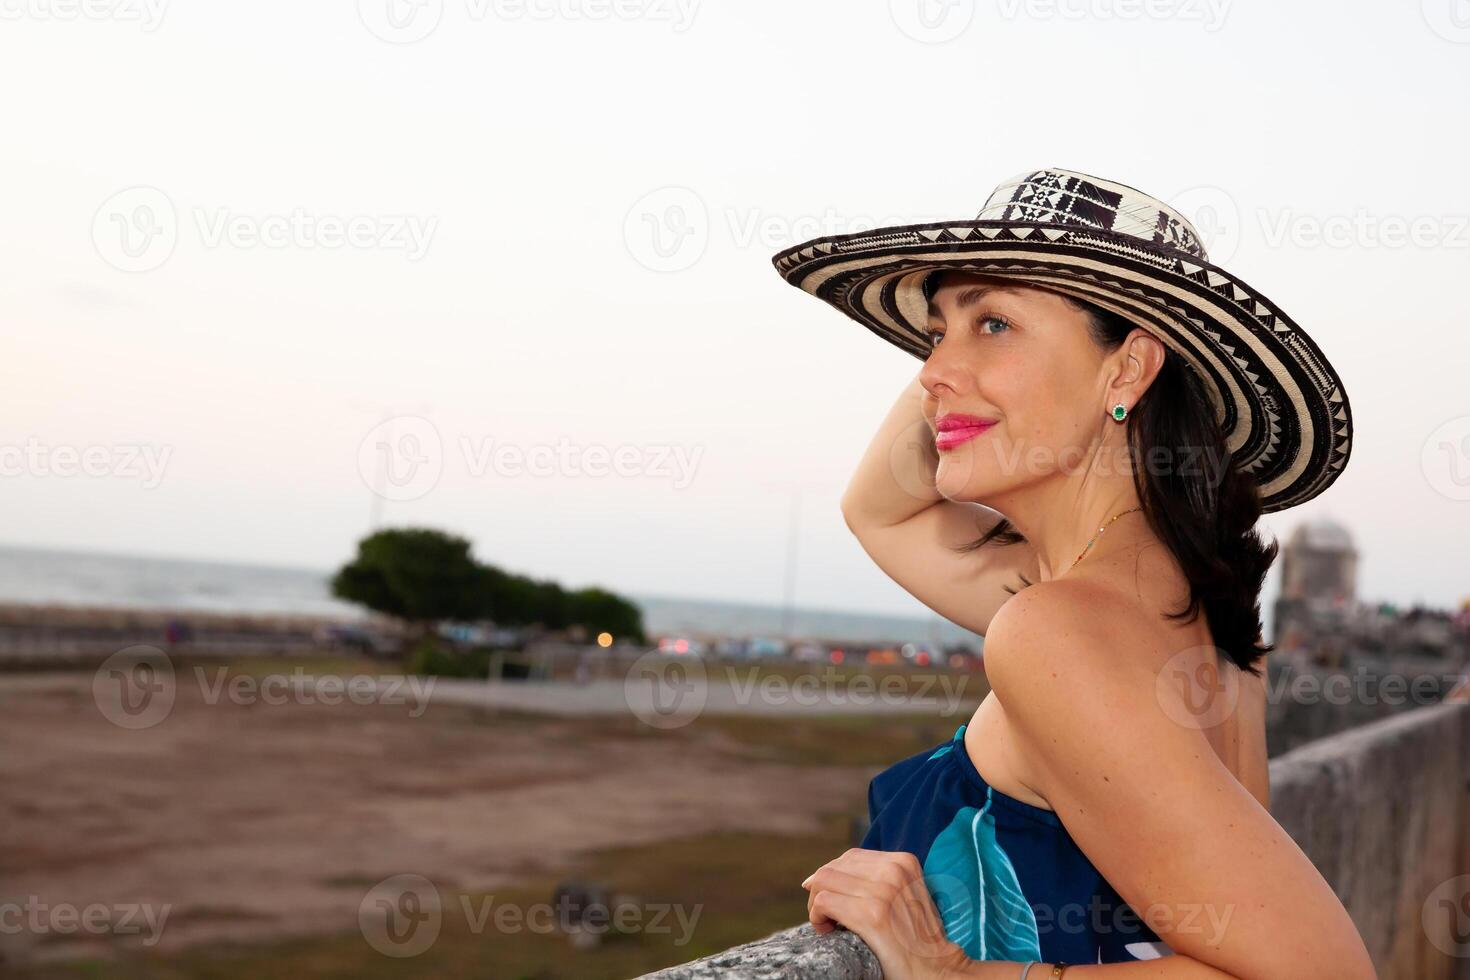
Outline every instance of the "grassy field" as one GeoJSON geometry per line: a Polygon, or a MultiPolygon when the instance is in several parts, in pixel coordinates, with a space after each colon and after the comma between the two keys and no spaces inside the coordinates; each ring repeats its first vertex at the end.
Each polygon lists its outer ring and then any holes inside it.
{"type": "MultiPolygon", "coordinates": [[[[444,896],[442,928],[436,941],[425,952],[405,959],[381,955],[357,932],[267,944],[204,947],[172,955],[125,955],[120,958],[11,969],[4,974],[22,980],[81,980],[88,977],[139,980],[258,980],[263,977],[324,978],[481,978],[505,980],[619,980],[708,955],[806,921],[805,893],[798,882],[848,846],[849,814],[832,815],[823,834],[804,838],[725,833],[651,846],[599,852],[567,873],[612,883],[652,909],[675,903],[694,926],[689,937],[676,919],[668,918],[659,932],[607,933],[597,949],[575,950],[564,935],[529,930],[505,935],[494,928],[493,916],[477,929],[476,916],[465,914],[458,896],[444,896]]],[[[523,908],[550,900],[557,878],[543,878],[492,894],[464,895],[471,909],[482,910],[484,899],[523,908]]]]}
{"type": "MultiPolygon", "coordinates": [[[[418,780],[426,757],[408,751],[421,743],[460,760],[467,754],[494,769],[493,747],[509,733],[533,742],[550,756],[584,761],[602,745],[646,745],[649,751],[613,757],[693,760],[723,784],[779,765],[784,783],[800,782],[803,770],[829,778],[836,769],[854,773],[848,805],[823,811],[812,834],[762,832],[760,819],[741,832],[680,832],[687,816],[678,810],[646,817],[668,826],[661,840],[583,850],[548,872],[529,872],[493,892],[441,893],[443,925],[433,945],[417,955],[398,959],[375,950],[347,915],[341,928],[303,937],[209,942],[150,953],[118,943],[106,959],[2,965],[0,972],[26,980],[72,980],[93,977],[239,980],[263,977],[466,977],[588,980],[630,977],[713,953],[806,921],[805,894],[798,882],[851,844],[851,821],[866,809],[860,788],[870,771],[948,739],[983,694],[983,679],[964,690],[967,709],[959,720],[931,715],[801,716],[776,722],[760,717],[703,716],[681,730],[654,732],[633,717],[555,719],[515,712],[435,707],[415,722],[398,721],[382,730],[401,742],[386,742],[375,779],[418,780]],[[565,878],[597,880],[634,899],[645,927],[607,934],[596,949],[575,949],[565,935],[528,928],[505,930],[483,916],[489,907],[548,905],[557,882],[565,878]],[[671,907],[683,917],[654,918],[655,911],[671,907]]],[[[335,712],[282,709],[279,715],[182,704],[170,724],[241,724],[240,739],[288,728],[306,746],[358,714],[349,706],[335,712]]],[[[278,673],[379,673],[376,663],[347,659],[304,661],[251,658],[234,663],[230,671],[258,678],[278,673]]],[[[320,868],[299,870],[359,897],[380,878],[340,868],[329,873],[320,868]]],[[[462,786],[467,770],[430,764],[441,780],[435,793],[462,786]]],[[[767,787],[762,806],[785,809],[799,786],[767,787]]],[[[633,787],[647,777],[625,760],[616,776],[633,787]]],[[[216,885],[222,909],[230,906],[231,880],[223,871],[216,885]]],[[[211,914],[209,908],[180,904],[179,918],[211,914]]],[[[250,780],[248,763],[232,762],[229,771],[250,780]]],[[[361,730],[370,736],[386,723],[375,717],[361,730]]],[[[588,800],[586,819],[598,821],[597,801],[588,800]]],[[[248,760],[250,740],[235,750],[248,760]]],[[[785,665],[781,677],[797,676],[785,665]]]]}

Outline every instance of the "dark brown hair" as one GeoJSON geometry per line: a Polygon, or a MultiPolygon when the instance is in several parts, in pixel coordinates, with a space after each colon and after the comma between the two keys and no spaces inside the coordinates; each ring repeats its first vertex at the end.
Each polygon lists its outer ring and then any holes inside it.
{"type": "MultiPolygon", "coordinates": [[[[1239,669],[1260,677],[1259,660],[1276,647],[1256,641],[1262,636],[1259,598],[1266,573],[1278,554],[1279,546],[1274,540],[1268,544],[1256,528],[1262,509],[1257,485],[1234,464],[1201,378],[1175,351],[1166,347],[1165,359],[1155,379],[1129,413],[1128,448],[1136,491],[1149,526],[1177,559],[1190,585],[1190,598],[1182,610],[1164,614],[1169,618],[1194,620],[1202,607],[1215,644],[1239,669]],[[1159,456],[1169,461],[1165,466],[1153,464],[1159,456]]],[[[1089,316],[1089,336],[1103,352],[1115,351],[1136,327],[1130,320],[1087,302],[1063,295],[1069,304],[1089,316]]],[[[957,549],[967,553],[989,544],[1008,545],[1026,540],[1007,520],[1002,520],[978,539],[957,549]]],[[[931,296],[941,276],[931,275],[924,285],[931,296]]],[[[1034,584],[1021,577],[1022,588],[1034,584]]]]}

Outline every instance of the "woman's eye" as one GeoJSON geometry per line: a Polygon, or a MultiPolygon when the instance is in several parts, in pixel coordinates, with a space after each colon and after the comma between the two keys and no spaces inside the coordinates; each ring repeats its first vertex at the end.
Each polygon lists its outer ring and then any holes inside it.
{"type": "MultiPolygon", "coordinates": [[[[985,315],[977,321],[982,334],[991,335],[1009,330],[1011,326],[1008,320],[998,315],[985,315]],[[992,323],[998,325],[999,329],[995,330],[986,330],[985,326],[992,323]]],[[[929,342],[931,348],[937,346],[944,335],[943,331],[926,330],[923,335],[929,342]]]]}

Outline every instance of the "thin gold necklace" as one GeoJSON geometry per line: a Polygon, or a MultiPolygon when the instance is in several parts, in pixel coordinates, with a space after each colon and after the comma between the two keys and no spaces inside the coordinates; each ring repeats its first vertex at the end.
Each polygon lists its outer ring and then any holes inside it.
{"type": "Polygon", "coordinates": [[[1098,532],[1093,536],[1082,550],[1067,571],[1069,571],[1076,565],[1089,550],[1100,535],[1115,521],[1120,517],[1127,513],[1141,510],[1141,507],[1136,507],[1117,513],[1103,525],[1099,527],[1098,532]]]}

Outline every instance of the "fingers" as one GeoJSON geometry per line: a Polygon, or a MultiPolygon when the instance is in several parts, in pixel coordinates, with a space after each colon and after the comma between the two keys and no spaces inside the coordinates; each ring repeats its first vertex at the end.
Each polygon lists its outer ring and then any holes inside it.
{"type": "Polygon", "coordinates": [[[819,932],[828,932],[837,925],[845,923],[823,914],[817,904],[819,896],[833,894],[856,896],[864,894],[870,883],[864,879],[842,872],[831,866],[823,866],[802,884],[809,890],[808,901],[809,919],[819,932]]]}
{"type": "Polygon", "coordinates": [[[888,852],[854,848],[824,865],[801,883],[803,888],[808,888],[824,872],[835,871],[851,876],[872,879],[900,888],[913,881],[923,879],[923,870],[916,857],[908,852],[888,852]]]}
{"type": "Polygon", "coordinates": [[[888,852],[853,848],[819,868],[801,884],[808,889],[808,917],[815,931],[824,935],[840,927],[859,935],[880,961],[885,976],[906,977],[946,975],[954,963],[965,961],[962,949],[950,940],[928,888],[920,862],[909,852],[888,852]]]}
{"type": "Polygon", "coordinates": [[[835,867],[824,867],[810,877],[804,885],[812,895],[822,890],[832,890],[844,894],[862,897],[892,897],[898,889],[891,883],[874,877],[851,873],[835,867]]]}
{"type": "Polygon", "coordinates": [[[866,930],[875,920],[874,900],[823,889],[813,895],[810,902],[809,918],[815,923],[819,920],[830,925],[820,931],[829,932],[839,924],[851,931],[866,930]]]}
{"type": "MultiPolygon", "coordinates": [[[[923,869],[914,854],[906,851],[889,852],[857,848],[852,848],[837,858],[829,862],[817,870],[835,869],[859,876],[872,877],[900,887],[909,881],[923,878],[923,869]]],[[[805,887],[815,878],[815,874],[801,883],[805,887]]]]}
{"type": "Polygon", "coordinates": [[[808,897],[808,912],[809,920],[819,934],[824,934],[832,931],[840,924],[837,919],[833,918],[817,907],[815,899],[826,892],[815,892],[808,897]]]}
{"type": "Polygon", "coordinates": [[[800,884],[809,891],[808,904],[809,919],[818,932],[826,933],[841,925],[851,928],[852,923],[844,921],[831,911],[838,906],[853,910],[852,901],[865,902],[874,910],[892,909],[897,898],[906,904],[920,900],[919,891],[923,891],[922,900],[928,901],[928,892],[923,886],[923,870],[916,857],[905,851],[892,852],[852,848],[825,864],[800,884]]]}
{"type": "Polygon", "coordinates": [[[852,862],[855,866],[864,867],[890,866],[911,872],[915,876],[920,876],[923,872],[916,856],[907,851],[886,851],[857,848],[847,850],[837,861],[852,862]]]}

